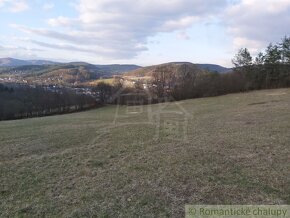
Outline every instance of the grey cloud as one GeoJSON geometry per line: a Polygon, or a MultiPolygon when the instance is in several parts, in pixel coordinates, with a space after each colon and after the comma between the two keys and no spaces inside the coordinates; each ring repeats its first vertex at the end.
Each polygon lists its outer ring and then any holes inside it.
{"type": "Polygon", "coordinates": [[[31,40],[31,42],[35,44],[40,46],[54,49],[58,49],[74,51],[90,53],[96,54],[96,51],[92,49],[87,49],[74,46],[70,45],[53,44],[42,42],[34,40],[31,40]]]}
{"type": "MultiPolygon", "coordinates": [[[[16,28],[29,33],[35,34],[53,39],[59,40],[63,42],[68,42],[75,45],[80,45],[89,48],[94,48],[95,51],[98,51],[98,54],[102,53],[102,54],[107,56],[111,55],[117,57],[121,59],[123,54],[128,54],[131,58],[131,56],[135,56],[137,52],[145,51],[147,47],[135,45],[139,43],[133,39],[126,40],[126,33],[118,34],[116,39],[107,39],[107,37],[112,36],[116,36],[116,34],[111,35],[111,32],[102,32],[98,33],[85,31],[74,31],[67,33],[60,32],[44,29],[37,29],[29,28],[24,26],[20,26],[14,25],[16,28]],[[125,39],[126,43],[119,43],[124,41],[125,39]]],[[[86,49],[84,48],[79,50],[81,51],[91,53],[91,49],[86,49]]],[[[41,43],[43,44],[37,43],[41,46],[47,45],[47,43],[41,43]]]]}
{"type": "Polygon", "coordinates": [[[11,57],[23,59],[32,59],[37,57],[36,53],[37,54],[39,54],[41,52],[45,51],[45,50],[37,48],[33,48],[20,46],[0,45],[0,56],[5,57],[11,57]]]}
{"type": "Polygon", "coordinates": [[[230,6],[227,10],[224,20],[229,32],[235,39],[238,43],[236,44],[239,46],[243,46],[248,47],[254,51],[264,48],[268,43],[272,42],[274,43],[278,41],[285,35],[290,35],[290,0],[264,0],[266,1],[254,0],[251,1],[247,0],[243,0],[234,5],[230,6]]]}
{"type": "MultiPolygon", "coordinates": [[[[172,32],[176,31],[185,32],[193,23],[206,21],[208,17],[215,14],[226,6],[227,0],[215,0],[211,1],[197,0],[174,0],[170,1],[166,0],[146,0],[142,1],[122,0],[80,0],[78,7],[79,16],[71,18],[65,17],[50,18],[49,23],[53,26],[65,27],[64,31],[57,31],[46,29],[39,29],[17,26],[17,28],[26,32],[50,38],[59,41],[63,44],[70,44],[75,47],[81,45],[83,51],[87,50],[90,54],[92,49],[98,51],[96,54],[121,58],[131,58],[136,56],[141,52],[147,50],[146,46],[148,42],[148,38],[162,32],[172,32]]],[[[45,47],[45,45],[37,44],[45,47]]]]}
{"type": "Polygon", "coordinates": [[[56,44],[46,43],[34,40],[31,40],[31,42],[37,45],[48,48],[53,49],[58,49],[71,51],[88,53],[105,57],[120,58],[124,57],[125,56],[127,57],[131,55],[131,50],[121,51],[105,51],[102,49],[91,48],[91,49],[86,47],[82,47],[66,44],[56,44]]]}
{"type": "Polygon", "coordinates": [[[31,51],[40,52],[44,51],[43,49],[35,48],[26,47],[20,46],[8,46],[10,45],[6,46],[0,45],[0,48],[3,52],[4,50],[7,51],[11,51],[16,50],[21,51],[19,50],[26,51],[31,51]]]}

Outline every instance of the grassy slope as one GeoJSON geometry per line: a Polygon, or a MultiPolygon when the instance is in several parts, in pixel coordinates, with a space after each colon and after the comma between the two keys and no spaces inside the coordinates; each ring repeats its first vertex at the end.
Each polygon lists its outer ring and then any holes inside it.
{"type": "MultiPolygon", "coordinates": [[[[148,217],[183,216],[184,204],[290,204],[290,157],[290,89],[261,91],[177,102],[193,116],[188,125],[188,141],[176,140],[181,138],[169,124],[161,128],[158,139],[151,138],[155,133],[155,124],[146,123],[148,110],[156,111],[162,105],[144,106],[142,114],[130,113],[128,118],[122,116],[128,113],[128,108],[124,106],[119,109],[115,127],[113,123],[116,107],[112,106],[86,112],[57,116],[5,122],[0,122],[0,217],[13,216],[45,216],[88,217],[96,214],[102,217],[121,217],[144,216],[148,217]]],[[[167,120],[182,121],[177,103],[171,103],[166,110],[175,112],[161,117],[161,125],[167,120]]],[[[130,107],[129,112],[135,109],[130,107]]]]}

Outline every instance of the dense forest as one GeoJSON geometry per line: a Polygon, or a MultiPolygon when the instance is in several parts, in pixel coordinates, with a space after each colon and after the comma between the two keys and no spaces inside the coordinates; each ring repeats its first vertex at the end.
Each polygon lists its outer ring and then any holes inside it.
{"type": "Polygon", "coordinates": [[[79,95],[68,89],[64,88],[55,89],[54,91],[45,89],[44,87],[39,86],[31,87],[27,85],[12,84],[6,85],[0,84],[0,120],[4,120],[26,118],[30,117],[45,116],[55,114],[67,113],[86,109],[95,107],[99,104],[96,101],[96,99],[88,95],[79,95]]]}

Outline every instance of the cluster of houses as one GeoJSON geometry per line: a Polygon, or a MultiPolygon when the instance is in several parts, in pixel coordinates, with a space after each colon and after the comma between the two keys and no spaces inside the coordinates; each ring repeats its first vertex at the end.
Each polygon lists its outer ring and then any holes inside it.
{"type": "MultiPolygon", "coordinates": [[[[63,88],[73,92],[78,95],[85,95],[90,96],[96,99],[96,101],[100,100],[100,94],[98,91],[94,91],[91,87],[77,87],[78,84],[74,84],[70,87],[64,86],[59,83],[62,78],[49,78],[51,77],[45,78],[34,78],[33,81],[29,81],[21,76],[4,76],[0,78],[0,83],[7,83],[11,84],[28,86],[32,88],[41,87],[48,91],[52,92],[59,93],[63,92],[63,88]]],[[[148,91],[150,88],[154,88],[152,84],[149,81],[147,77],[135,77],[115,75],[114,78],[119,80],[123,85],[123,87],[138,87],[144,90],[144,91],[148,91]]],[[[131,96],[127,96],[127,93],[125,97],[124,95],[121,100],[127,99],[131,99],[131,96]]],[[[143,99],[144,101],[144,96],[138,96],[138,100],[143,99]]]]}
{"type": "Polygon", "coordinates": [[[46,86],[41,86],[45,89],[52,92],[61,92],[63,89],[64,88],[68,90],[73,92],[78,95],[87,95],[96,98],[96,100],[100,98],[99,97],[100,93],[98,92],[93,91],[91,88],[83,87],[85,88],[68,87],[64,87],[53,85],[50,85],[46,86]]]}
{"type": "Polygon", "coordinates": [[[14,87],[18,86],[19,87],[24,86],[22,87],[39,88],[43,88],[44,90],[56,93],[62,93],[64,89],[65,89],[74,93],[78,95],[85,95],[90,96],[96,99],[98,102],[100,93],[92,90],[92,88],[84,87],[67,87],[59,85],[51,85],[53,84],[47,85],[37,85],[37,83],[35,83],[31,84],[26,81],[28,80],[20,80],[13,77],[14,78],[0,78],[0,83],[6,84],[10,84],[10,86],[14,87]]]}
{"type": "Polygon", "coordinates": [[[20,77],[2,77],[1,79],[0,77],[0,82],[5,83],[22,83],[27,84],[28,82],[28,81],[20,77]]]}

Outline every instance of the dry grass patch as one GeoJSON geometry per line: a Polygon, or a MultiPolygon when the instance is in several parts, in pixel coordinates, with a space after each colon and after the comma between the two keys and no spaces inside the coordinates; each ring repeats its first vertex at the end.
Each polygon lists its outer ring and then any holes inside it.
{"type": "Polygon", "coordinates": [[[156,122],[148,122],[148,111],[154,113],[160,109],[160,105],[149,105],[144,107],[141,113],[131,114],[126,106],[119,107],[120,118],[115,123],[116,107],[112,106],[79,113],[48,117],[14,121],[5,121],[0,123],[0,217],[34,217],[38,216],[57,217],[183,217],[185,204],[290,204],[290,112],[290,89],[269,90],[184,101],[168,105],[166,111],[176,111],[160,118],[159,134],[156,138],[156,122]],[[175,128],[168,127],[181,120],[180,105],[192,116],[187,127],[187,141],[181,140],[175,128]],[[282,95],[276,93],[287,93],[282,95]]]}

